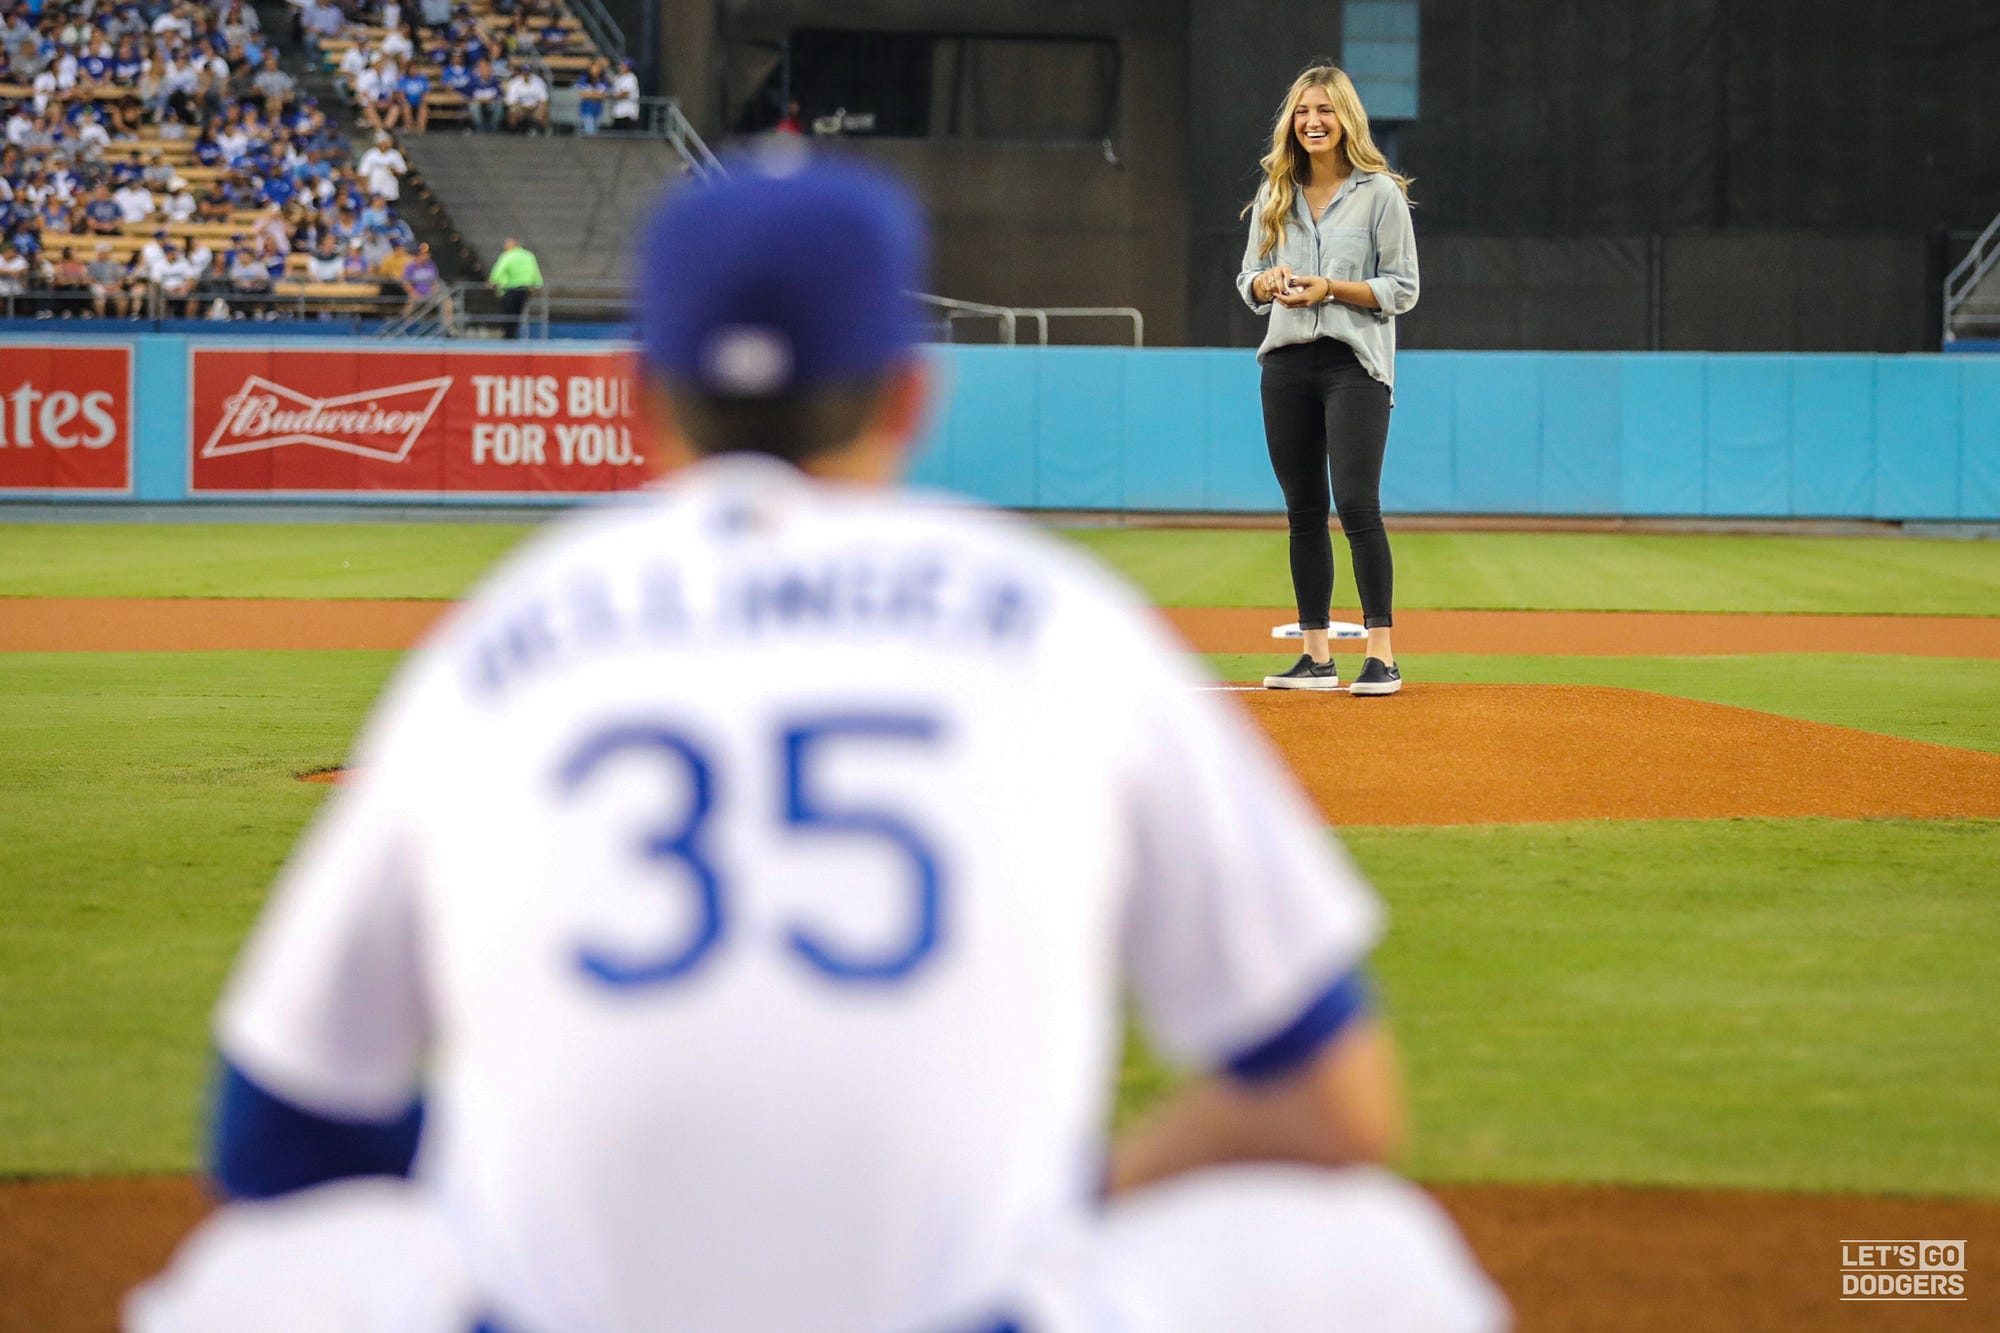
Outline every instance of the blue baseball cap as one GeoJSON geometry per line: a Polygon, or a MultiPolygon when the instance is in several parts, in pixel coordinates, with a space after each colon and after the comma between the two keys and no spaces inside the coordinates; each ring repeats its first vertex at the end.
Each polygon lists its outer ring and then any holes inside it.
{"type": "Polygon", "coordinates": [[[634,302],[643,364],[659,374],[716,396],[754,399],[869,378],[911,355],[922,329],[912,291],[921,287],[929,242],[921,208],[906,187],[860,164],[810,156],[803,149],[785,145],[732,159],[726,176],[673,188],[656,207],[643,232],[634,302]]]}

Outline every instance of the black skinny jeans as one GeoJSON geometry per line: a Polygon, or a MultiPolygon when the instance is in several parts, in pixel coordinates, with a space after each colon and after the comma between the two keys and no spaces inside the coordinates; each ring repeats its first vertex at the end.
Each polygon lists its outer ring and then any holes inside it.
{"type": "Polygon", "coordinates": [[[1392,626],[1393,565],[1380,508],[1379,487],[1391,409],[1389,389],[1363,369],[1349,345],[1326,337],[1310,343],[1276,348],[1266,354],[1262,369],[1261,398],[1269,456],[1287,505],[1291,571],[1302,629],[1327,628],[1336,574],[1328,518],[1335,505],[1350,549],[1353,575],[1367,628],[1392,626]]]}

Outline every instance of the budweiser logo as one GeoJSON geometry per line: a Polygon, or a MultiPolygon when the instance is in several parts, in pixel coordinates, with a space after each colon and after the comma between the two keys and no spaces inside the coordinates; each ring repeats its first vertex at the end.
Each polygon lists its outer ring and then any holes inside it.
{"type": "Polygon", "coordinates": [[[446,376],[318,399],[252,374],[224,403],[222,417],[199,453],[205,459],[303,444],[387,462],[403,462],[454,381],[446,376]]]}

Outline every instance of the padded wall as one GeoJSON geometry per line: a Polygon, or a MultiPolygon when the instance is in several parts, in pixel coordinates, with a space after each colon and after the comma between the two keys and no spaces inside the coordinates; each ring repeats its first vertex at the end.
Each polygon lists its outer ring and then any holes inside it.
{"type": "MultiPolygon", "coordinates": [[[[2000,521],[2000,356],[1406,352],[1401,357],[1382,498],[1392,513],[1745,516],[2000,521]]],[[[1283,505],[1264,452],[1255,356],[1237,349],[936,348],[942,399],[916,466],[916,479],[1017,509],[1277,512],[1283,505]]],[[[341,375],[381,396],[413,389],[397,358],[431,356],[428,373],[458,380],[491,369],[492,345],[384,344],[376,340],[138,336],[100,342],[132,346],[132,484],[128,494],[15,492],[19,499],[166,502],[190,501],[198,434],[214,434],[212,402],[230,383],[195,394],[192,346],[226,351],[232,376],[243,352],[285,352],[286,384],[302,392],[341,375]]],[[[617,379],[609,343],[521,345],[526,371],[617,379]]],[[[460,487],[432,495],[438,504],[576,503],[579,487],[460,487]]],[[[320,487],[308,497],[321,502],[409,501],[409,486],[320,487]]],[[[7,365],[44,363],[60,339],[0,337],[0,357],[7,365]]],[[[428,416],[411,459],[464,445],[428,416]]],[[[327,441],[301,438],[261,442],[301,467],[327,441]]],[[[469,410],[499,431],[520,413],[498,403],[469,410]]],[[[230,502],[283,502],[285,494],[230,489],[230,502]]],[[[562,422],[539,409],[520,421],[562,422]]],[[[572,414],[623,411],[586,405],[572,414]]]]}

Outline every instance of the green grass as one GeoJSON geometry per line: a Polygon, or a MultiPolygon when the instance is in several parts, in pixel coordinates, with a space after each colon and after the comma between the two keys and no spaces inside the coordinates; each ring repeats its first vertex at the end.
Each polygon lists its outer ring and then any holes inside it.
{"type": "MultiPolygon", "coordinates": [[[[1409,657],[1403,664],[1411,682],[1485,682],[1600,685],[1648,690],[1919,740],[2000,754],[2000,660],[1832,654],[1705,657],[1602,657],[1445,655],[1409,657]]],[[[1209,668],[1223,680],[1253,680],[1293,662],[1295,655],[1211,655],[1209,668]]],[[[1341,657],[1343,674],[1359,668],[1359,655],[1341,657]]]]}
{"type": "Polygon", "coordinates": [[[205,1022],[228,964],[271,877],[325,789],[297,783],[293,773],[336,763],[397,655],[388,653],[0,655],[0,1062],[0,1173],[133,1171],[184,1167],[191,1162],[196,1111],[206,1078],[205,1022]]]}
{"type": "Polygon", "coordinates": [[[125,597],[222,597],[444,599],[461,596],[485,569],[532,529],[513,523],[378,523],[0,524],[0,596],[125,597]]]}
{"type": "MultiPolygon", "coordinates": [[[[1948,614],[1990,615],[2000,609],[2000,542],[1798,537],[1420,532],[1396,535],[1398,602],[1407,608],[1456,608],[1948,614]]],[[[476,523],[354,523],[346,524],[0,524],[0,596],[449,598],[462,594],[482,570],[530,529],[522,525],[476,523]]],[[[1285,606],[1290,598],[1283,532],[1272,530],[1077,529],[1064,534],[1117,566],[1162,605],[1285,606]]],[[[1344,572],[1337,598],[1343,602],[1352,590],[1344,572]]]]}
{"type": "MultiPolygon", "coordinates": [[[[1350,845],[1392,904],[1394,927],[1378,966],[1407,1053],[1419,1132],[1413,1168],[1427,1178],[1608,1180],[2000,1194],[2000,1038],[1989,1018],[2000,1002],[1999,823],[1799,820],[1349,830],[1350,845]]],[[[324,790],[295,783],[293,773],[336,762],[396,657],[388,653],[0,654],[0,1089],[0,1174],[173,1170],[190,1166],[207,1060],[206,1015],[268,881],[324,790]]],[[[1159,1095],[1168,1075],[1137,1057],[1123,1081],[1128,1104],[1159,1095]]]]}
{"type": "MultiPolygon", "coordinates": [[[[1392,931],[1374,966],[1405,1057],[1415,1131],[1408,1169],[1423,1180],[1611,1182],[1947,1195],[2000,1195],[2000,1100],[1987,1073],[2000,1064],[2000,1029],[1987,1020],[2000,996],[1993,954],[2000,945],[2000,821],[1725,820],[1346,830],[1348,845],[1391,906],[1392,931]]],[[[1120,1088],[1128,1115],[1172,1085],[1173,1077],[1134,1042],[1120,1088]]]]}
{"type": "Polygon", "coordinates": [[[1591,1180],[1949,1194],[2000,1195],[2000,1026],[1990,1021],[2000,999],[2000,821],[1743,820],[1350,831],[1350,846],[1392,904],[1392,936],[1378,957],[1386,996],[1407,1054],[1417,1135],[1411,1169],[1429,1179],[1591,1180]]]}
{"type": "MultiPolygon", "coordinates": [[[[1398,605],[1405,608],[1599,610],[1986,615],[2000,613],[2000,542],[1761,536],[1405,532],[1394,535],[1398,605]]],[[[1282,525],[1269,531],[1106,529],[1068,533],[1133,578],[1150,598],[1163,605],[1285,607],[1292,602],[1282,525]]],[[[1335,537],[1339,578],[1335,605],[1353,605],[1344,544],[1335,537]]]]}

